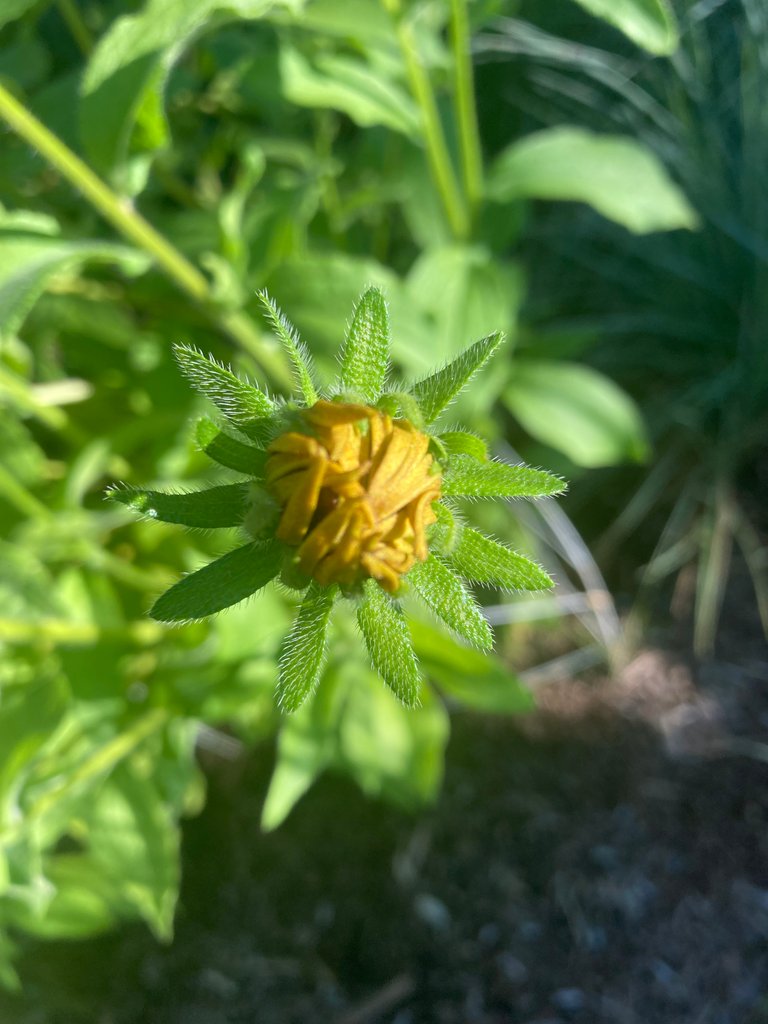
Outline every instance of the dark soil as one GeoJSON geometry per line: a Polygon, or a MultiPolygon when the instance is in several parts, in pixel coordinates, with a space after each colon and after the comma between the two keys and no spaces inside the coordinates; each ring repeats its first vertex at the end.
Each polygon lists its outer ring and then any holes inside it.
{"type": "Polygon", "coordinates": [[[439,805],[415,819],[367,800],[343,780],[323,779],[276,834],[261,836],[257,820],[269,770],[268,751],[239,766],[213,766],[207,810],[185,827],[183,888],[175,943],[162,949],[138,926],[101,942],[36,946],[22,962],[26,1003],[0,1002],[2,1024],[361,1024],[763,1024],[768,1021],[768,783],[767,749],[746,744],[768,733],[768,653],[752,628],[737,620],[728,627],[732,640],[711,664],[695,671],[667,656],[647,651],[615,682],[562,684],[541,691],[541,711],[521,723],[463,716],[456,718],[439,805]]]}

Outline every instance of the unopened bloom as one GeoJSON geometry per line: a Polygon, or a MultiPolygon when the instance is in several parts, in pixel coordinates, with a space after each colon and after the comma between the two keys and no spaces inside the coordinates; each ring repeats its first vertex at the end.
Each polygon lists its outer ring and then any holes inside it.
{"type": "Polygon", "coordinates": [[[401,578],[419,561],[426,561],[428,554],[426,528],[437,520],[432,504],[440,497],[441,476],[429,448],[429,436],[417,430],[407,419],[394,419],[387,413],[360,404],[320,400],[302,414],[304,431],[293,430],[281,435],[268,446],[265,480],[268,490],[278,498],[282,511],[275,537],[297,548],[297,568],[321,584],[357,585],[370,576],[391,594],[398,590],[401,578]]]}
{"type": "Polygon", "coordinates": [[[317,386],[312,362],[293,329],[267,296],[262,296],[273,327],[293,365],[302,400],[278,402],[195,349],[177,348],[179,367],[195,387],[217,405],[227,421],[221,427],[206,417],[197,425],[198,444],[215,461],[240,475],[240,481],[189,494],[169,494],[126,486],[112,489],[110,496],[151,517],[203,528],[242,526],[251,540],[180,581],[158,599],[150,613],[160,621],[177,622],[202,618],[245,599],[276,578],[302,594],[301,606],[281,655],[277,695],[282,708],[293,711],[312,693],[321,678],[330,616],[338,597],[356,602],[358,622],[375,669],[405,704],[417,703],[422,679],[399,598],[414,593],[460,638],[484,650],[492,646],[492,632],[466,581],[508,589],[540,589],[552,583],[538,565],[463,524],[452,501],[465,497],[532,497],[560,492],[563,482],[547,473],[490,459],[483,441],[469,433],[434,426],[446,408],[495,351],[502,339],[498,333],[478,341],[452,362],[405,388],[389,388],[389,330],[386,306],[379,290],[369,289],[358,303],[343,347],[340,378],[326,394],[317,386]]]}

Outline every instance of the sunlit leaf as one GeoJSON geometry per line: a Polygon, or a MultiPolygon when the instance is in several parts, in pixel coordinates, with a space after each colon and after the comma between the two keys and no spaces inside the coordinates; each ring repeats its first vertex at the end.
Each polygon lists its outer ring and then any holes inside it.
{"type": "Polygon", "coordinates": [[[410,637],[407,624],[400,605],[386,594],[375,580],[369,580],[365,586],[365,594],[358,611],[358,621],[374,667],[398,698],[407,706],[413,706],[418,703],[421,686],[421,678],[410,637]]]}
{"type": "Polygon", "coordinates": [[[249,484],[231,484],[211,488],[202,491],[185,493],[168,493],[124,485],[108,490],[108,497],[127,507],[138,514],[165,522],[206,529],[240,526],[245,518],[249,489],[249,484]]]}
{"type": "Polygon", "coordinates": [[[384,296],[378,288],[370,288],[364,294],[355,308],[342,351],[340,385],[343,390],[357,393],[368,402],[375,402],[381,393],[389,367],[389,316],[384,296]]]}
{"type": "Polygon", "coordinates": [[[411,390],[418,402],[425,422],[430,424],[439,416],[492,356],[504,338],[499,331],[477,342],[467,349],[443,368],[412,385],[411,390]]]}
{"type": "Polygon", "coordinates": [[[459,577],[435,555],[430,555],[426,561],[416,564],[407,575],[407,581],[426,604],[450,629],[476,647],[487,650],[493,647],[493,632],[474,598],[465,587],[459,577]]]}
{"type": "Polygon", "coordinates": [[[496,461],[480,462],[471,456],[458,455],[451,458],[444,470],[442,491],[445,496],[510,497],[534,497],[558,494],[564,492],[565,484],[560,478],[546,472],[523,465],[512,465],[496,461]]]}
{"type": "Polygon", "coordinates": [[[553,585],[552,580],[543,569],[522,555],[464,525],[459,531],[458,540],[449,555],[449,560],[458,573],[472,582],[491,585],[510,591],[550,589],[553,585]]]}
{"type": "Polygon", "coordinates": [[[637,233],[697,227],[698,220],[696,214],[680,188],[672,180],[663,165],[649,149],[630,137],[595,134],[582,128],[563,126],[534,133],[505,149],[490,168],[487,186],[488,196],[502,203],[520,197],[586,202],[604,216],[637,233]]]}
{"type": "Polygon", "coordinates": [[[330,614],[333,607],[337,591],[337,587],[323,587],[312,581],[305,595],[293,626],[286,637],[280,659],[277,692],[278,703],[283,710],[289,712],[295,711],[316,688],[319,681],[326,648],[326,635],[330,614]]]}
{"type": "Polygon", "coordinates": [[[259,295],[267,316],[292,365],[296,383],[306,404],[311,407],[319,398],[315,377],[314,364],[310,353],[299,337],[297,331],[288,321],[266,291],[265,289],[259,295]]]}
{"type": "Polygon", "coordinates": [[[215,404],[234,425],[256,440],[264,439],[265,422],[275,409],[274,403],[262,392],[249,382],[238,377],[229,369],[194,348],[177,344],[173,349],[180,369],[195,389],[215,404]]]}
{"type": "Polygon", "coordinates": [[[149,614],[157,620],[167,622],[181,622],[200,619],[242,601],[263,587],[275,577],[281,568],[283,553],[282,547],[275,543],[251,543],[231,551],[209,564],[187,576],[173,586],[156,601],[149,614]]]}
{"type": "Polygon", "coordinates": [[[200,449],[214,461],[225,467],[256,478],[262,477],[268,455],[264,450],[256,448],[232,436],[207,417],[203,417],[198,421],[195,431],[196,442],[200,449]]]}
{"type": "Polygon", "coordinates": [[[596,467],[612,465],[625,461],[643,462],[649,454],[649,444],[640,411],[630,397],[607,377],[586,366],[562,362],[537,362],[519,359],[504,395],[507,407],[532,436],[563,452],[578,465],[596,467]]]}
{"type": "Polygon", "coordinates": [[[576,0],[583,8],[618,28],[635,43],[656,55],[669,55],[675,51],[679,43],[679,33],[674,13],[670,4],[665,0],[576,0]]]}

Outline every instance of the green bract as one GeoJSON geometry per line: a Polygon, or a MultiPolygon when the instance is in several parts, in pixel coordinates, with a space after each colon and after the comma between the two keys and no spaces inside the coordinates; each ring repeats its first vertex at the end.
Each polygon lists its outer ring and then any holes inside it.
{"type": "Polygon", "coordinates": [[[127,486],[111,487],[108,496],[145,516],[197,528],[244,527],[251,540],[179,581],[157,600],[150,613],[158,621],[179,623],[203,618],[248,598],[276,578],[304,595],[280,657],[277,696],[283,710],[295,711],[317,687],[322,674],[330,617],[337,599],[356,602],[358,623],[374,668],[405,706],[415,706],[420,700],[422,677],[401,600],[415,594],[456,637],[484,651],[493,647],[492,631],[466,580],[513,591],[549,588],[553,582],[536,563],[466,526],[446,500],[455,497],[536,497],[560,493],[565,486],[557,476],[522,465],[510,465],[489,458],[484,441],[465,431],[435,427],[445,410],[498,349],[503,337],[497,332],[475,343],[448,364],[409,386],[389,388],[389,320],[383,293],[372,287],[358,301],[343,345],[338,379],[326,390],[319,385],[310,356],[295,331],[266,294],[261,296],[268,318],[291,363],[299,399],[277,401],[195,349],[179,345],[175,351],[180,368],[194,387],[216,405],[227,421],[223,427],[205,417],[197,424],[197,444],[217,463],[249,479],[194,493],[167,493],[127,486]],[[264,480],[269,442],[296,429],[302,410],[322,399],[379,409],[427,435],[435,469],[442,474],[441,498],[431,506],[437,521],[427,528],[428,555],[403,574],[396,594],[387,593],[372,576],[360,584],[324,584],[304,577],[297,569],[296,549],[276,537],[281,509],[264,480]]]}

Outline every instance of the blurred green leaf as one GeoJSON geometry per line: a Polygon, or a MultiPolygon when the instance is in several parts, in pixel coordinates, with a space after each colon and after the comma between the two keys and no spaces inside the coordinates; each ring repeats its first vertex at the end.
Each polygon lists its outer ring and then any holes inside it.
{"type": "Polygon", "coordinates": [[[91,857],[104,874],[116,884],[125,903],[133,905],[159,938],[170,939],[180,874],[179,859],[179,834],[168,807],[147,769],[151,770],[151,761],[142,771],[140,761],[134,759],[120,763],[94,795],[87,821],[87,837],[91,857]]]}
{"type": "Polygon", "coordinates": [[[534,705],[532,696],[515,675],[507,671],[496,658],[460,645],[446,636],[443,632],[421,622],[411,622],[415,648],[429,678],[435,681],[446,694],[468,708],[487,713],[520,713],[531,709],[534,705]]]}
{"type": "Polygon", "coordinates": [[[634,42],[655,55],[671,55],[679,46],[679,34],[676,19],[671,5],[665,0],[574,0],[592,14],[603,19],[619,29],[634,42]]]}
{"type": "Polygon", "coordinates": [[[4,0],[0,11],[0,27],[12,21],[37,5],[38,0],[4,0]]]}
{"type": "Polygon", "coordinates": [[[417,258],[408,275],[407,288],[414,303],[428,314],[432,324],[429,343],[431,365],[456,357],[469,340],[508,331],[514,326],[523,294],[523,277],[519,266],[493,256],[485,247],[455,244],[439,246],[434,244],[417,258]]]}
{"type": "Polygon", "coordinates": [[[422,692],[422,704],[417,708],[406,708],[388,689],[381,687],[373,674],[358,670],[348,689],[347,698],[339,724],[338,766],[355,779],[364,792],[413,809],[435,798],[442,780],[445,748],[450,728],[447,714],[441,702],[426,688],[422,692]]]}
{"type": "Polygon", "coordinates": [[[496,461],[480,462],[471,456],[458,455],[451,458],[444,470],[442,489],[444,496],[509,497],[535,497],[562,493],[565,488],[563,481],[554,475],[522,465],[512,465],[496,461]]]}
{"type": "Polygon", "coordinates": [[[119,17],[100,39],[90,58],[83,77],[80,117],[81,138],[90,162],[103,174],[109,174],[127,155],[133,133],[138,126],[142,132],[142,148],[152,151],[165,145],[169,134],[163,103],[164,87],[170,71],[192,39],[206,28],[220,23],[228,17],[259,18],[275,5],[275,0],[186,0],[148,0],[140,12],[119,17]],[[215,12],[222,12],[220,18],[211,20],[215,12]]]}
{"type": "Polygon", "coordinates": [[[69,241],[41,234],[22,234],[4,230],[0,221],[0,336],[10,336],[18,329],[52,278],[58,273],[70,273],[83,264],[90,261],[114,263],[128,274],[136,274],[146,269],[149,261],[142,254],[126,246],[100,241],[69,241]]]}
{"type": "Polygon", "coordinates": [[[149,614],[160,622],[185,622],[203,618],[239,602],[255,593],[272,580],[280,570],[284,552],[282,546],[275,543],[251,543],[231,551],[187,576],[173,586],[156,601],[149,614]]]}
{"type": "Polygon", "coordinates": [[[500,202],[522,197],[586,202],[601,214],[637,233],[697,227],[698,218],[681,189],[672,181],[662,163],[648,148],[628,137],[596,134],[577,127],[564,126],[538,132],[512,144],[499,155],[489,170],[487,188],[488,196],[500,202]]]}
{"type": "Polygon", "coordinates": [[[607,377],[586,366],[561,362],[540,362],[520,360],[516,365],[511,381],[503,396],[509,409],[532,436],[563,452],[576,464],[591,467],[612,465],[626,461],[643,462],[648,456],[650,451],[641,414],[632,399],[607,377]]]}
{"type": "Polygon", "coordinates": [[[404,88],[371,65],[349,57],[330,54],[320,54],[311,62],[297,49],[284,43],[280,52],[280,72],[283,91],[286,99],[294,105],[337,110],[349,116],[352,121],[363,127],[382,125],[412,138],[419,138],[420,120],[413,101],[404,88]]]}

